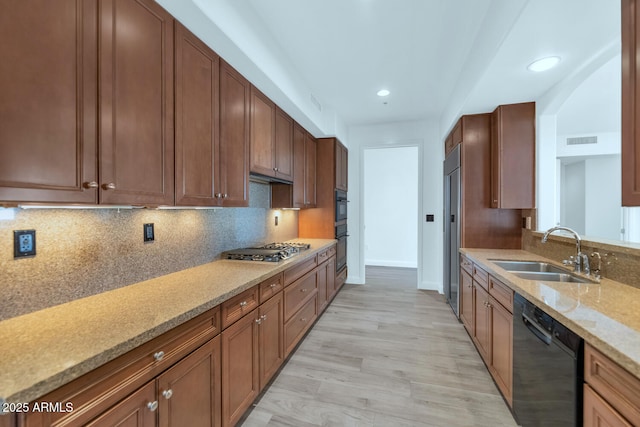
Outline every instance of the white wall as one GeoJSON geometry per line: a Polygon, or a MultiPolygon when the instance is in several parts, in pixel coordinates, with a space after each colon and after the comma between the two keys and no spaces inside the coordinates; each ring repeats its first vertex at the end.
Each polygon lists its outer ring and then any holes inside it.
{"type": "Polygon", "coordinates": [[[417,268],[418,219],[419,150],[417,146],[405,147],[365,149],[363,166],[364,192],[364,233],[365,265],[417,268]]]}
{"type": "Polygon", "coordinates": [[[417,146],[419,154],[418,187],[419,212],[415,222],[418,226],[418,287],[425,289],[433,289],[442,292],[442,241],[443,237],[442,226],[443,198],[442,183],[443,143],[439,137],[438,121],[433,120],[373,125],[353,126],[349,128],[349,197],[350,201],[348,225],[350,234],[348,250],[349,283],[364,283],[364,235],[363,231],[364,209],[364,185],[363,154],[365,149],[372,148],[417,146]],[[424,219],[426,214],[435,214],[435,222],[426,223],[424,219]]]}
{"type": "Polygon", "coordinates": [[[617,240],[621,238],[620,231],[622,227],[621,192],[621,185],[619,179],[615,185],[611,185],[611,177],[621,177],[621,155],[591,157],[585,161],[586,211],[585,226],[585,235],[617,240]]]}
{"type": "Polygon", "coordinates": [[[585,235],[585,210],[586,206],[585,191],[585,165],[584,161],[573,162],[562,166],[561,189],[561,211],[560,224],[571,228],[581,235],[585,235]]]}

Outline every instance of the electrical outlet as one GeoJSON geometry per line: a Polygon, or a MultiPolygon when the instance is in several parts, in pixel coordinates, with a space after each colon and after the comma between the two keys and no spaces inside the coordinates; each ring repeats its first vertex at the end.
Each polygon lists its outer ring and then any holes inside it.
{"type": "Polygon", "coordinates": [[[148,224],[144,224],[143,228],[144,232],[144,242],[153,242],[154,240],[154,224],[152,223],[146,223],[148,224]]]}
{"type": "Polygon", "coordinates": [[[32,257],[36,255],[36,239],[35,230],[14,230],[14,258],[32,257]]]}

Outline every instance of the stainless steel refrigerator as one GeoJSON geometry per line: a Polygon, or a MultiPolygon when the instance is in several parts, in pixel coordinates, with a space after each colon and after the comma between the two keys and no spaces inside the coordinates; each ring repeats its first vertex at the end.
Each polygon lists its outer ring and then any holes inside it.
{"type": "Polygon", "coordinates": [[[460,170],[460,144],[454,150],[449,153],[444,162],[444,215],[443,219],[444,225],[444,267],[443,271],[444,281],[444,293],[447,300],[457,317],[459,317],[459,272],[460,224],[460,195],[461,191],[460,170]]]}

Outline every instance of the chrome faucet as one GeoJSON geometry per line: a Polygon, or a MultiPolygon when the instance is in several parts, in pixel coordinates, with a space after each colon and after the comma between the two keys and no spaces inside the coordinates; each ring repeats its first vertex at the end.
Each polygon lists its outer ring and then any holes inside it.
{"type": "Polygon", "coordinates": [[[569,260],[563,261],[563,264],[568,265],[573,264],[575,274],[576,273],[581,273],[584,269],[584,274],[589,275],[590,273],[589,258],[581,250],[581,239],[578,233],[571,228],[560,226],[551,228],[545,232],[542,238],[542,243],[546,243],[549,235],[556,231],[565,231],[572,234],[576,241],[576,256],[571,256],[569,260]]]}

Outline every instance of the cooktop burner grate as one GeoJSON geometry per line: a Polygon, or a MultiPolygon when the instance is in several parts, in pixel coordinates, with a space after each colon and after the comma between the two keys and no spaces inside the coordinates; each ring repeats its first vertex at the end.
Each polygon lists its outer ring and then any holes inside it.
{"type": "Polygon", "coordinates": [[[310,248],[310,244],[304,243],[271,243],[260,247],[250,248],[242,248],[229,251],[223,253],[222,257],[226,259],[249,261],[256,261],[277,262],[283,259],[287,259],[296,255],[300,252],[310,248]]]}

